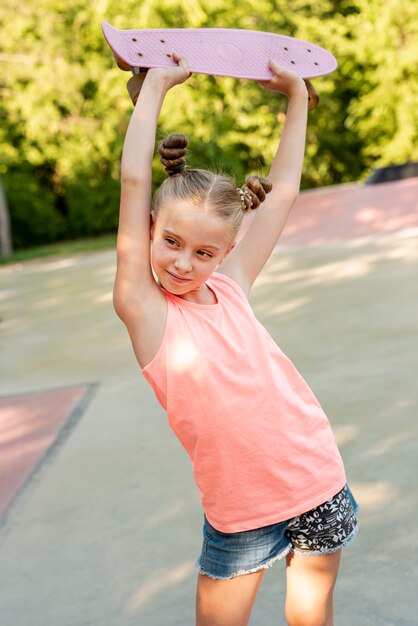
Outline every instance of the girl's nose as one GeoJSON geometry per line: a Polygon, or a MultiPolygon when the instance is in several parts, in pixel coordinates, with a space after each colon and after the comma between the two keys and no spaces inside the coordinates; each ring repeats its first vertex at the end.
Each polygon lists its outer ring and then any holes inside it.
{"type": "Polygon", "coordinates": [[[192,267],[192,265],[189,258],[184,257],[178,257],[175,262],[174,264],[176,268],[177,269],[183,272],[191,271],[192,267]]]}

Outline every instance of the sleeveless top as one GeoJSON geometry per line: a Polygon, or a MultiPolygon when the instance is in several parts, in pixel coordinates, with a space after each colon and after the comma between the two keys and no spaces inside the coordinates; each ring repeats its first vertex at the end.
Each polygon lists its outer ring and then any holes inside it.
{"type": "Polygon", "coordinates": [[[161,288],[168,305],[166,327],[161,345],[153,360],[142,369],[142,374],[151,386],[160,404],[167,412],[169,424],[190,457],[204,512],[211,525],[222,532],[230,533],[254,529],[289,519],[321,504],[336,494],[346,483],[344,466],[328,420],[313,392],[255,315],[243,290],[232,278],[215,271],[205,284],[216,294],[217,303],[204,305],[187,301],[161,288]]]}

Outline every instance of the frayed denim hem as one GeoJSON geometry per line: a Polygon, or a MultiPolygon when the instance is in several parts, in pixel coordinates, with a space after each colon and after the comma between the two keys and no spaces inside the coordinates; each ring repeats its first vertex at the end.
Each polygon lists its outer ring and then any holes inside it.
{"type": "Polygon", "coordinates": [[[357,534],[360,527],[358,523],[356,527],[353,531],[344,541],[344,542],[337,546],[337,547],[322,551],[318,550],[319,551],[305,551],[296,549],[291,546],[291,550],[295,555],[304,557],[315,556],[321,556],[325,555],[332,554],[345,547],[353,541],[357,534]]]}
{"type": "Polygon", "coordinates": [[[268,561],[267,562],[252,569],[246,570],[242,569],[228,576],[215,576],[203,570],[199,563],[199,557],[195,563],[195,567],[198,569],[198,573],[205,575],[213,579],[218,580],[225,580],[230,579],[237,576],[253,573],[262,569],[266,569],[271,567],[276,561],[282,559],[289,553],[292,548],[290,543],[286,548],[279,553],[268,561]]]}

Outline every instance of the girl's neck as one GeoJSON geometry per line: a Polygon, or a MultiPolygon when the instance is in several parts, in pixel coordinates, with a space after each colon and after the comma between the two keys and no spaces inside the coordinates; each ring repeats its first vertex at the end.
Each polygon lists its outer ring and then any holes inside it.
{"type": "MultiPolygon", "coordinates": [[[[218,302],[215,294],[213,290],[206,285],[206,283],[203,283],[198,290],[193,290],[182,295],[177,296],[185,300],[196,304],[207,305],[214,305],[218,302]]],[[[159,284],[161,288],[161,283],[159,283],[159,284]]]]}

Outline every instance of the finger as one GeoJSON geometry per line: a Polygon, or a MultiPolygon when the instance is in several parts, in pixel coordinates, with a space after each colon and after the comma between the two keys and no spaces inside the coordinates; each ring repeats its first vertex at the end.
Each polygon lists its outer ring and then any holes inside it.
{"type": "Polygon", "coordinates": [[[173,52],[172,55],[173,58],[177,63],[180,68],[188,73],[188,77],[184,80],[187,80],[192,74],[190,71],[188,62],[186,58],[181,56],[176,53],[173,52]]]}
{"type": "Polygon", "coordinates": [[[269,68],[276,74],[280,73],[281,72],[283,68],[273,59],[270,59],[269,64],[269,68]]]}
{"type": "Polygon", "coordinates": [[[172,54],[172,58],[176,61],[179,66],[187,70],[189,70],[188,62],[186,58],[181,56],[178,54],[174,52],[172,54]]]}

